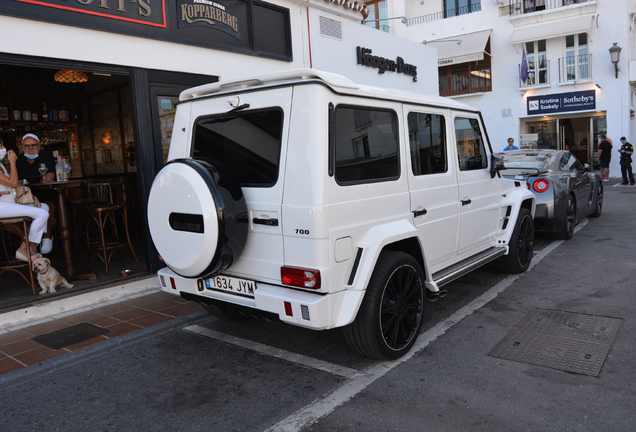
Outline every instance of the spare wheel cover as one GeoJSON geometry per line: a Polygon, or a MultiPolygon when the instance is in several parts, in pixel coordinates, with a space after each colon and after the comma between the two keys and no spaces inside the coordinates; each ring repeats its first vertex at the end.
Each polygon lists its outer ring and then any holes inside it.
{"type": "Polygon", "coordinates": [[[231,192],[219,184],[220,176],[217,170],[208,162],[189,159],[178,159],[172,161],[162,168],[153,182],[148,203],[148,219],[151,236],[156,247],[164,262],[176,273],[182,276],[193,278],[207,276],[225,270],[238,258],[245,244],[247,233],[247,212],[244,198],[234,178],[229,178],[225,169],[223,183],[234,183],[235,188],[230,188],[231,192]]]}

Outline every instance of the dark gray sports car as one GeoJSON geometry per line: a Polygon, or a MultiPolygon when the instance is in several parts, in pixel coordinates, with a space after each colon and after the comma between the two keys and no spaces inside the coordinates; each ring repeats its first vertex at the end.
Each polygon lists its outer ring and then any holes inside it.
{"type": "Polygon", "coordinates": [[[576,224],[582,219],[588,216],[597,218],[601,215],[603,200],[603,184],[600,176],[591,172],[588,164],[583,165],[569,151],[535,149],[531,150],[516,150],[497,153],[498,157],[502,158],[505,169],[500,172],[505,177],[513,179],[526,181],[528,189],[536,195],[535,231],[554,233],[557,238],[568,239],[572,237],[576,224]]]}

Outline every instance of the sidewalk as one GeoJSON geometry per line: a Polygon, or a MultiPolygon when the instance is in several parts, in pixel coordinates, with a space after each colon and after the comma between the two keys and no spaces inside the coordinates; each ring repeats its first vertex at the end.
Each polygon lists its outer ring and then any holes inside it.
{"type": "Polygon", "coordinates": [[[43,372],[70,362],[95,355],[102,351],[135,340],[166,331],[190,319],[197,319],[204,314],[199,304],[185,300],[178,296],[162,292],[157,286],[151,286],[140,293],[131,288],[132,295],[119,294],[119,298],[99,302],[98,297],[107,298],[119,290],[126,292],[126,286],[118,286],[95,291],[67,299],[7,313],[0,314],[0,386],[7,381],[19,380],[24,376],[43,372]],[[32,339],[45,335],[56,343],[58,349],[52,349],[32,339]],[[31,319],[23,319],[24,323],[13,326],[9,326],[17,321],[15,315],[31,313],[31,319]],[[96,329],[105,334],[92,337],[90,333],[82,332],[82,328],[96,329]],[[52,332],[69,329],[65,334],[52,332]],[[58,357],[67,355],[63,361],[58,357]]]}

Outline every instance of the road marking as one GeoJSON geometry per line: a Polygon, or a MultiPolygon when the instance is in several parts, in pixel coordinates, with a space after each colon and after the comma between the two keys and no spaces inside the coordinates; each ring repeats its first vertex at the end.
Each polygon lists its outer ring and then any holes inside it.
{"type": "MultiPolygon", "coordinates": [[[[278,423],[269,428],[265,432],[296,432],[334,411],[336,407],[342,405],[380,378],[396,367],[407,361],[414,355],[446,332],[456,324],[492,300],[518,279],[528,272],[550,253],[565,241],[560,240],[554,242],[535,255],[526,273],[509,275],[485,293],[457,311],[446,320],[436,325],[420,335],[416,343],[409,353],[400,359],[389,362],[382,362],[369,368],[362,373],[350,379],[337,388],[278,423]]],[[[585,218],[575,229],[575,233],[587,225],[589,219],[585,218]]]]}
{"type": "Polygon", "coordinates": [[[342,366],[320,360],[255,342],[221,333],[198,325],[192,325],[184,328],[185,330],[217,340],[246,349],[250,350],[281,359],[304,366],[347,378],[353,378],[357,375],[361,374],[362,372],[342,366]]]}

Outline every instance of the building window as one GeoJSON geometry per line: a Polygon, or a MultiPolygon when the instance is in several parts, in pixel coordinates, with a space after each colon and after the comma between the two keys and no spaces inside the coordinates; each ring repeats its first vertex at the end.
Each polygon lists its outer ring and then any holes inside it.
{"type": "MultiPolygon", "coordinates": [[[[492,91],[491,63],[491,59],[489,55],[485,54],[483,60],[439,67],[438,71],[439,75],[439,92],[440,96],[447,96],[492,91]]],[[[490,40],[486,45],[485,52],[490,52],[490,40]]]]}
{"type": "Polygon", "coordinates": [[[447,18],[466,14],[474,12],[481,11],[481,0],[444,0],[444,8],[445,18],[447,18]]]}
{"type": "Polygon", "coordinates": [[[566,57],[559,59],[560,82],[587,80],[591,79],[591,56],[588,49],[588,39],[587,32],[575,35],[570,35],[565,37],[565,47],[566,57]]]}
{"type": "Polygon", "coordinates": [[[387,32],[389,32],[389,21],[385,20],[388,18],[387,4],[387,0],[372,0],[374,1],[365,2],[365,4],[368,8],[369,14],[366,20],[365,25],[387,32]]]}
{"type": "Polygon", "coordinates": [[[525,44],[527,64],[528,64],[528,78],[524,86],[532,86],[545,84],[549,84],[548,68],[548,64],[546,50],[546,40],[538,40],[540,41],[526,42],[525,44]]]}

